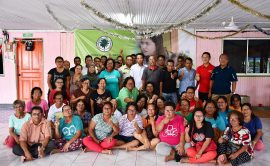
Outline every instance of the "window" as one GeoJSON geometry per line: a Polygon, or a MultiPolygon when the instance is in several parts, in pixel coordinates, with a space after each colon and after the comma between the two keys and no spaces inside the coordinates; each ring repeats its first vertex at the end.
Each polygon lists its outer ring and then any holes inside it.
{"type": "Polygon", "coordinates": [[[230,65],[235,69],[237,73],[248,74],[252,75],[253,74],[268,74],[270,73],[269,69],[270,67],[270,39],[234,39],[230,39],[228,40],[224,40],[223,43],[223,52],[227,54],[229,54],[228,55],[230,59],[230,65]]]}
{"type": "Polygon", "coordinates": [[[4,69],[3,60],[4,59],[3,56],[3,41],[0,37],[0,76],[4,74],[4,70],[2,69],[4,69]]]}

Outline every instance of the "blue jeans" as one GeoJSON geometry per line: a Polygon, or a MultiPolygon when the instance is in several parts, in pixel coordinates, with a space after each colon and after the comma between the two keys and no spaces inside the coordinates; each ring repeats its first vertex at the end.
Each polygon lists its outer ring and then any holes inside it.
{"type": "Polygon", "coordinates": [[[166,101],[170,101],[176,104],[177,104],[177,96],[176,92],[172,92],[174,93],[162,93],[162,94],[166,101]]]}

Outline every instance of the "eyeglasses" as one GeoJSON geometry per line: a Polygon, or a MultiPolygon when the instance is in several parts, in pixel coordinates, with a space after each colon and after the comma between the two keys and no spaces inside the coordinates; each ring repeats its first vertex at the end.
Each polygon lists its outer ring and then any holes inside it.
{"type": "Polygon", "coordinates": [[[67,108],[63,109],[63,111],[70,111],[72,109],[70,108],[67,108]]]}
{"type": "Polygon", "coordinates": [[[136,112],[136,110],[127,110],[131,112],[136,112]]]}
{"type": "Polygon", "coordinates": [[[196,118],[203,118],[205,116],[201,115],[195,115],[196,118]]]}
{"type": "Polygon", "coordinates": [[[20,106],[15,106],[15,108],[23,108],[23,106],[19,105],[20,106]]]}

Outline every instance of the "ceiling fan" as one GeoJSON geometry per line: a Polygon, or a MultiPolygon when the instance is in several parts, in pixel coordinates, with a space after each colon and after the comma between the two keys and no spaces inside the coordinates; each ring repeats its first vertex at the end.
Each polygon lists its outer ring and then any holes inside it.
{"type": "Polygon", "coordinates": [[[235,25],[233,17],[231,17],[231,20],[228,26],[223,27],[228,30],[239,30],[240,28],[236,25],[235,25]]]}

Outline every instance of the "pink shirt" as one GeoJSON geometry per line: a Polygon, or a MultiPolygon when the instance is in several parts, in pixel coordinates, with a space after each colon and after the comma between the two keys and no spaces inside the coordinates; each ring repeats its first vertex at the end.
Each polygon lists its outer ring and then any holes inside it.
{"type": "Polygon", "coordinates": [[[47,111],[48,111],[49,107],[48,109],[48,105],[46,101],[47,100],[41,99],[41,101],[39,105],[35,105],[31,100],[26,103],[25,112],[29,112],[28,113],[31,111],[32,107],[36,106],[40,106],[43,110],[44,112],[47,111]]]}
{"type": "MultiPolygon", "coordinates": [[[[174,119],[172,119],[169,123],[164,125],[163,129],[160,131],[159,136],[161,142],[165,142],[171,145],[178,145],[180,142],[180,138],[181,134],[184,134],[184,118],[178,115],[175,115],[174,119]]],[[[164,114],[163,116],[161,116],[157,119],[156,124],[158,124],[165,118],[164,114]]]]}

